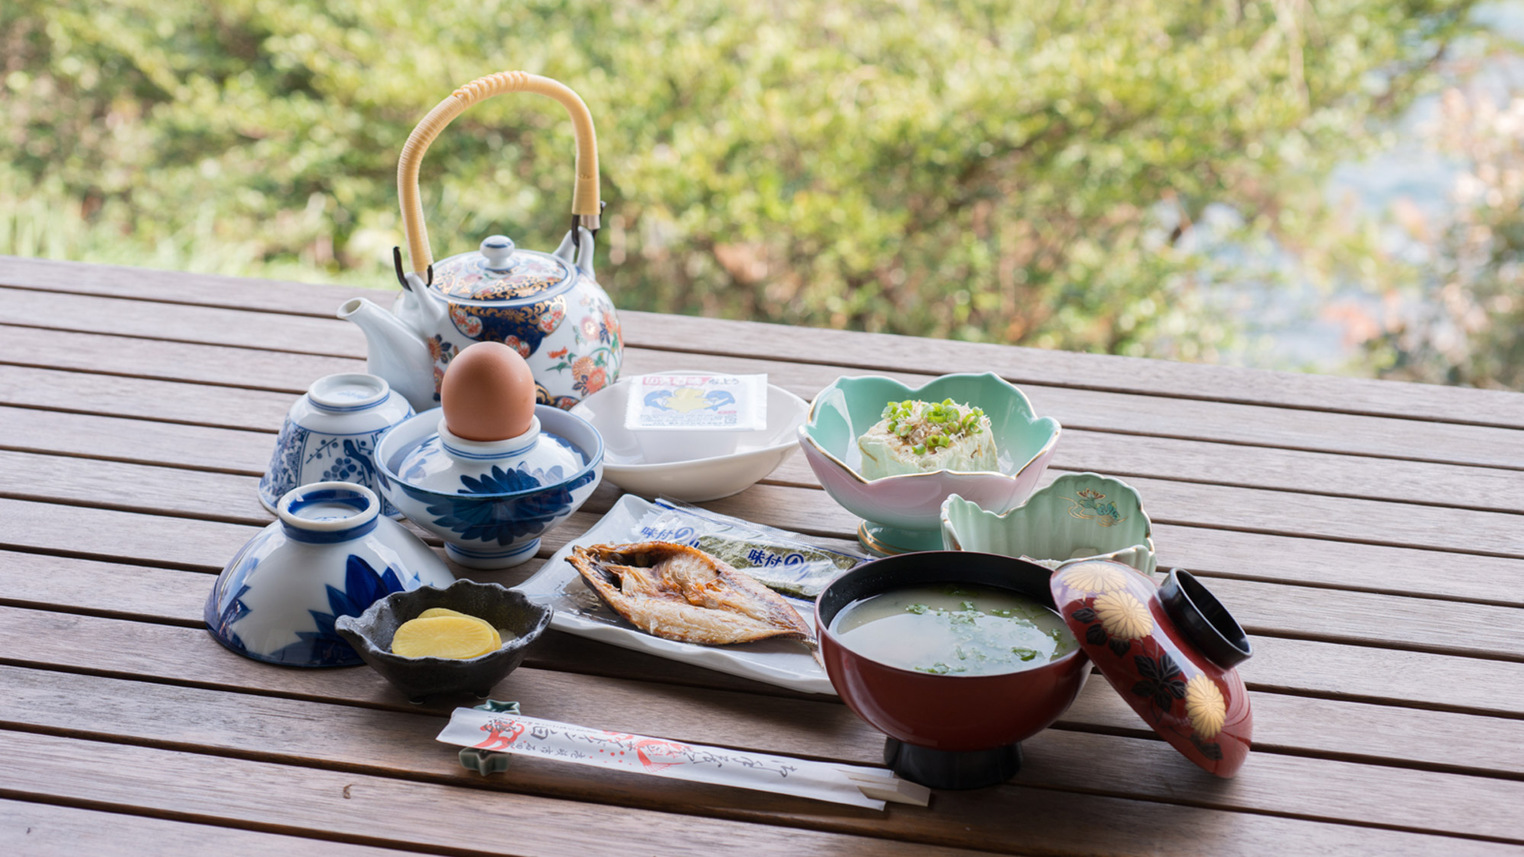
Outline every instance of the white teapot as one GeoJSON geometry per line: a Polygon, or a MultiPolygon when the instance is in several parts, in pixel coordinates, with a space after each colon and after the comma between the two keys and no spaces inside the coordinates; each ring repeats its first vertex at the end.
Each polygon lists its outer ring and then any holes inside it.
{"type": "Polygon", "coordinates": [[[583,398],[615,382],[622,362],[621,330],[610,298],[596,281],[593,268],[594,242],[601,216],[595,131],[589,111],[578,95],[558,81],[524,72],[500,72],[463,85],[428,113],[409,136],[399,160],[398,187],[412,270],[404,270],[400,247],[393,254],[403,292],[389,313],[364,297],[342,303],[337,316],[358,323],[368,340],[367,372],[383,377],[419,411],[437,406],[439,385],[450,360],[472,342],[488,340],[506,343],[527,360],[536,381],[537,402],[569,409],[583,398]],[[574,123],[577,151],[571,229],[553,254],[519,248],[507,236],[493,235],[482,241],[478,250],[454,255],[433,264],[418,191],[418,170],[428,146],[450,122],[472,104],[504,92],[532,92],[554,98],[566,107],[574,123]]]}

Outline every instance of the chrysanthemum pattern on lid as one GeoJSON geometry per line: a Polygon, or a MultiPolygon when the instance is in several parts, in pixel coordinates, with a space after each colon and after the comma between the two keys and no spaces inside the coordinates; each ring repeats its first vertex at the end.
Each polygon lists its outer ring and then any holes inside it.
{"type": "Polygon", "coordinates": [[[1215,738],[1224,726],[1227,715],[1227,708],[1224,696],[1214,681],[1203,673],[1194,677],[1187,683],[1185,701],[1187,714],[1194,731],[1200,738],[1208,740],[1215,738]]]}
{"type": "Polygon", "coordinates": [[[1065,584],[1086,593],[1115,592],[1126,588],[1127,580],[1126,573],[1110,563],[1090,562],[1084,562],[1065,567],[1065,584]]]}
{"type": "Polygon", "coordinates": [[[1137,640],[1146,636],[1153,631],[1153,622],[1145,605],[1126,591],[1121,592],[1108,592],[1097,597],[1094,602],[1094,610],[1106,632],[1113,637],[1129,640],[1137,640]]]}

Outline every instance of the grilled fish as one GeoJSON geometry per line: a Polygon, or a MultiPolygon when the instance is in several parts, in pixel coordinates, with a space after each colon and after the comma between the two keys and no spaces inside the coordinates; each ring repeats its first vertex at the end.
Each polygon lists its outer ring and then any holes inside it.
{"type": "Polygon", "coordinates": [[[801,639],[813,646],[813,633],[797,612],[778,595],[722,561],[696,548],[674,543],[653,541],[635,544],[576,546],[568,559],[587,585],[627,621],[644,631],[666,639],[708,645],[727,645],[777,637],[801,639]]]}

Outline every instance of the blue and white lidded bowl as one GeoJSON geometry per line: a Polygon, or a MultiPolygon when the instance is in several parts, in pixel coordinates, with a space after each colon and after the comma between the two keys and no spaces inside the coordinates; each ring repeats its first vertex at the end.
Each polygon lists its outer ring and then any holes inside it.
{"type": "MultiPolygon", "coordinates": [[[[360,373],[344,373],[321,377],[291,406],[277,439],[269,466],[258,487],[261,503],[273,513],[281,497],[297,486],[322,481],[345,481],[361,484],[375,491],[379,489],[375,476],[374,451],[381,434],[414,414],[412,406],[381,377],[360,373]]],[[[381,514],[395,518],[401,513],[383,498],[381,514]]]]}
{"type": "Polygon", "coordinates": [[[497,441],[469,441],[448,431],[438,409],[423,412],[405,421],[382,437],[376,456],[381,492],[410,520],[444,539],[448,558],[466,567],[486,569],[506,568],[526,561],[537,552],[541,536],[581,506],[596,488],[602,476],[604,453],[603,437],[585,419],[548,405],[537,405],[530,429],[518,437],[497,441]]]}
{"type": "Polygon", "coordinates": [[[278,519],[248,541],[220,573],[206,602],[203,616],[213,638],[234,652],[259,661],[301,667],[349,666],[363,663],[353,648],[335,632],[338,616],[357,616],[386,594],[428,586],[442,588],[454,583],[454,576],[436,553],[402,525],[379,514],[380,498],[366,486],[344,482],[324,482],[296,487],[283,496],[275,508],[278,519]]]}

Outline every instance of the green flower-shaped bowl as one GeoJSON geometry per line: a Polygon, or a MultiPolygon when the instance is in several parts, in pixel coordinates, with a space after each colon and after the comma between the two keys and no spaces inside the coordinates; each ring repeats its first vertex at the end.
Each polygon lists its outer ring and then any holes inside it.
{"type": "Polygon", "coordinates": [[[940,511],[943,546],[950,550],[963,550],[1025,558],[1051,568],[1073,559],[1112,559],[1151,575],[1157,567],[1150,523],[1135,489],[1120,480],[1089,472],[1061,475],[1053,483],[1033,493],[1023,504],[1001,515],[957,495],[947,498],[940,511]]]}
{"type": "Polygon", "coordinates": [[[799,428],[800,445],[811,468],[829,495],[864,522],[858,528],[859,541],[870,550],[881,555],[941,548],[940,518],[942,503],[954,493],[985,508],[1003,512],[1017,506],[1033,492],[1045,469],[1062,430],[1055,419],[1036,417],[1024,393],[996,374],[948,374],[915,389],[883,376],[840,377],[814,398],[805,424],[799,428]],[[885,404],[908,399],[955,402],[981,408],[990,419],[997,450],[998,470],[975,472],[946,471],[893,475],[871,480],[862,477],[857,439],[881,419],[885,404]]]}

